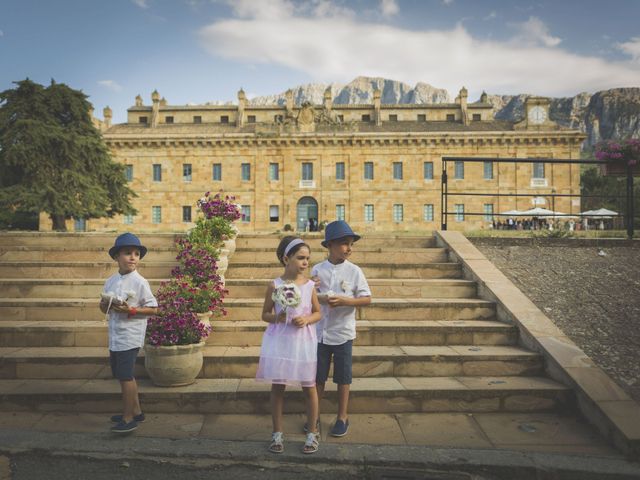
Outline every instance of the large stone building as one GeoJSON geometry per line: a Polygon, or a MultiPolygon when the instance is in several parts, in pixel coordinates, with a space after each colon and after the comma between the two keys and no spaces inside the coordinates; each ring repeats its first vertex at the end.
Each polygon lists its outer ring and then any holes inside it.
{"type": "MultiPolygon", "coordinates": [[[[111,111],[106,107],[100,127],[115,160],[126,165],[128,178],[138,197],[133,200],[137,216],[76,222],[76,227],[89,230],[184,231],[196,217],[196,201],[205,191],[220,191],[235,195],[246,216],[239,224],[241,231],[275,231],[288,225],[302,230],[311,217],[319,222],[344,219],[359,231],[425,231],[440,228],[442,156],[545,158],[579,159],[583,133],[559,128],[549,117],[549,100],[533,96],[527,101],[524,119],[518,123],[495,120],[485,94],[475,103],[467,103],[467,91],[463,88],[453,104],[380,104],[380,91],[375,91],[373,104],[333,105],[330,90],[325,92],[323,105],[295,105],[290,91],[284,105],[250,106],[242,89],[238,94],[238,105],[171,106],[154,91],[151,105],[144,105],[140,95],[128,112],[127,124],[111,125],[111,111]]],[[[449,194],[459,191],[527,194],[531,197],[451,196],[448,203],[450,229],[486,228],[493,214],[515,209],[524,210],[536,205],[569,213],[580,212],[579,200],[561,196],[551,200],[551,194],[580,194],[580,166],[522,163],[449,163],[449,194]]]]}

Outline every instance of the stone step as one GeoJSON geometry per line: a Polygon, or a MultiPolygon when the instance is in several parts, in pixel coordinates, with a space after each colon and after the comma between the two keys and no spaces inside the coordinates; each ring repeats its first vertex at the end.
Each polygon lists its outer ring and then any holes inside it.
{"type": "MultiPolygon", "coordinates": [[[[386,377],[391,376],[416,377],[518,375],[532,376],[542,374],[544,361],[540,355],[512,346],[460,346],[353,346],[353,377],[386,377]]],[[[0,378],[11,379],[70,379],[111,378],[108,349],[104,347],[29,347],[17,348],[0,348],[1,367],[0,378]]],[[[204,350],[204,364],[199,376],[203,378],[255,378],[260,352],[260,346],[243,347],[207,346],[204,350]]],[[[140,352],[136,369],[136,378],[142,378],[147,376],[144,366],[144,352],[140,352]]]]}
{"type": "MultiPolygon", "coordinates": [[[[473,345],[477,346],[492,345],[515,345],[518,338],[518,332],[515,326],[489,320],[451,321],[405,321],[401,320],[385,321],[359,320],[356,325],[357,335],[356,346],[386,346],[405,345],[410,346],[473,345]]],[[[107,335],[107,324],[102,321],[25,321],[21,322],[0,322],[0,347],[102,347],[108,344],[107,335]]],[[[260,346],[266,325],[263,321],[241,321],[213,320],[214,331],[207,339],[207,345],[228,346],[260,346]]]]}
{"type": "MultiPolygon", "coordinates": [[[[373,297],[380,298],[392,297],[399,298],[429,297],[452,298],[467,298],[476,297],[477,287],[475,282],[462,279],[368,279],[373,297]]],[[[0,279],[0,298],[97,298],[103,287],[105,279],[27,279],[0,279]]],[[[226,279],[226,287],[229,292],[227,298],[258,298],[264,295],[270,279],[255,279],[251,280],[235,279],[226,279]]],[[[157,291],[159,284],[167,279],[148,279],[153,292],[157,291]]]]}
{"type": "MultiPolygon", "coordinates": [[[[96,278],[106,278],[115,272],[116,268],[115,261],[106,261],[94,262],[0,262],[0,278],[8,279],[21,278],[75,279],[96,278]]],[[[370,263],[359,265],[367,278],[414,278],[418,279],[427,278],[461,278],[462,274],[461,266],[456,263],[430,263],[417,265],[409,263],[395,265],[370,263]]],[[[234,262],[232,257],[229,268],[225,274],[225,278],[246,279],[274,278],[282,274],[283,267],[274,262],[267,264],[257,264],[253,262],[244,263],[234,262]]],[[[172,268],[176,266],[177,262],[166,262],[144,261],[139,264],[138,270],[146,278],[164,278],[169,277],[172,268]]]]}
{"type": "MultiPolygon", "coordinates": [[[[77,232],[8,232],[0,232],[0,250],[4,247],[25,246],[34,246],[38,247],[47,246],[67,247],[74,244],[84,247],[93,247],[108,248],[113,245],[115,238],[119,233],[77,232]]],[[[403,235],[376,233],[366,233],[361,240],[357,242],[358,248],[362,246],[383,248],[392,245],[397,248],[403,247],[412,248],[427,248],[435,246],[435,239],[432,234],[424,233],[413,235],[409,234],[403,235]]],[[[267,248],[274,251],[285,234],[251,234],[240,233],[236,240],[237,248],[267,248]]],[[[172,247],[177,239],[184,236],[184,231],[174,233],[147,233],[137,234],[143,245],[150,249],[172,247]]],[[[324,233],[299,234],[310,246],[314,250],[323,250],[321,243],[324,239],[324,233]]]]}
{"type": "MultiPolygon", "coordinates": [[[[95,262],[0,262],[0,278],[8,279],[19,278],[75,279],[96,278],[101,278],[105,279],[117,271],[117,264],[113,261],[106,260],[95,262]]],[[[138,267],[138,271],[146,278],[168,278],[172,269],[176,266],[178,262],[153,262],[142,261],[138,267]]]]}
{"type": "MultiPolygon", "coordinates": [[[[424,264],[406,263],[393,265],[378,263],[359,264],[368,280],[376,278],[397,279],[413,279],[446,278],[453,279],[462,277],[462,268],[459,263],[428,263],[424,264]]],[[[233,279],[255,279],[274,278],[282,275],[283,267],[275,262],[268,265],[250,262],[242,263],[235,261],[235,256],[230,259],[229,266],[224,278],[233,279]]],[[[3,270],[0,265],[0,273],[3,270]]]]}
{"type": "MultiPolygon", "coordinates": [[[[523,412],[568,410],[575,407],[575,397],[570,389],[548,378],[536,377],[464,377],[377,377],[355,378],[351,387],[349,409],[350,413],[453,412],[523,412]]],[[[190,386],[167,388],[153,386],[148,379],[139,379],[140,399],[147,413],[175,412],[188,413],[228,413],[247,414],[270,413],[270,385],[258,383],[251,379],[200,379],[190,386]]],[[[123,403],[118,382],[112,379],[91,379],[57,380],[45,379],[41,380],[0,380],[0,409],[4,411],[28,410],[54,412],[118,412],[123,403]]],[[[284,413],[305,413],[304,397],[297,388],[287,392],[284,413]]],[[[336,387],[328,381],[326,394],[321,406],[322,411],[337,411],[336,387]]]]}
{"type": "MultiPolygon", "coordinates": [[[[432,263],[444,263],[448,261],[448,253],[445,248],[411,248],[389,249],[375,248],[363,249],[357,248],[348,259],[358,265],[364,263],[389,264],[407,263],[409,261],[415,264],[432,263]]],[[[257,264],[277,264],[277,257],[274,250],[268,249],[237,249],[230,259],[230,264],[256,263],[257,264]]],[[[311,265],[324,261],[327,257],[326,250],[318,251],[314,249],[311,253],[311,265]]]]}
{"type": "MultiPolygon", "coordinates": [[[[68,246],[64,247],[52,246],[12,246],[12,247],[0,247],[0,261],[5,262],[92,262],[110,261],[110,258],[108,253],[109,247],[89,247],[85,246],[79,247],[68,246]]],[[[146,261],[162,262],[176,262],[177,250],[171,247],[157,247],[149,250],[145,258],[146,261]]]]}
{"type": "MultiPolygon", "coordinates": [[[[105,248],[108,250],[114,243],[115,239],[119,233],[114,232],[108,233],[80,232],[5,232],[0,232],[0,250],[4,250],[5,247],[26,246],[31,246],[39,248],[48,246],[57,247],[64,247],[68,248],[71,245],[77,245],[83,248],[90,247],[105,248]]],[[[136,234],[140,239],[142,244],[150,249],[159,248],[169,248],[173,246],[176,239],[184,236],[184,232],[179,233],[148,233],[136,234]]]]}
{"type": "MultiPolygon", "coordinates": [[[[356,318],[360,320],[460,320],[493,319],[495,315],[495,306],[493,302],[477,299],[434,299],[373,298],[370,306],[356,308],[356,318]]],[[[60,299],[44,298],[38,299],[0,298],[0,321],[21,321],[100,320],[105,317],[98,307],[98,299],[60,299]]],[[[224,300],[227,313],[226,320],[259,320],[261,317],[263,298],[231,299],[224,300]]]]}
{"type": "MultiPolygon", "coordinates": [[[[78,279],[53,279],[24,278],[20,279],[0,279],[0,298],[21,298],[26,299],[30,298],[34,299],[39,298],[74,298],[97,299],[102,291],[106,278],[78,279]]],[[[147,279],[153,292],[156,292],[162,282],[168,279],[147,279]]]]}
{"type": "MultiPolygon", "coordinates": [[[[435,239],[432,234],[423,233],[414,235],[401,235],[378,233],[365,233],[361,239],[357,243],[355,250],[372,247],[381,248],[388,248],[392,246],[396,248],[428,248],[436,246],[435,239]]],[[[240,234],[236,239],[236,245],[238,249],[255,248],[269,249],[275,251],[281,238],[287,235],[283,234],[276,235],[270,234],[240,234]]],[[[312,233],[310,234],[295,235],[304,239],[307,244],[314,250],[325,249],[320,245],[324,238],[324,233],[312,233]]]]}

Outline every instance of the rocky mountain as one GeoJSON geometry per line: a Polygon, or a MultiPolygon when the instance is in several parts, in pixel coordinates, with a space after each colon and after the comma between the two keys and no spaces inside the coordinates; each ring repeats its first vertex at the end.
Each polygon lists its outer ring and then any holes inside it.
{"type": "MultiPolygon", "coordinates": [[[[373,102],[373,93],[376,88],[381,91],[381,103],[421,104],[444,103],[450,102],[449,93],[444,89],[439,89],[425,83],[420,82],[414,87],[402,82],[376,77],[358,77],[347,84],[334,83],[328,84],[311,83],[292,88],[294,101],[298,105],[306,101],[316,104],[322,104],[324,92],[330,85],[334,104],[360,104],[373,102]]],[[[281,105],[285,103],[285,91],[279,94],[256,97],[250,99],[249,104],[256,105],[277,104],[281,105]]]]}
{"type": "MultiPolygon", "coordinates": [[[[590,148],[601,140],[631,137],[640,138],[640,88],[619,88],[592,93],[582,92],[573,97],[551,98],[550,118],[565,127],[581,130],[588,135],[584,148],[590,148]]],[[[378,77],[367,77],[361,76],[346,84],[335,83],[329,84],[310,83],[292,88],[295,103],[300,104],[307,100],[317,105],[322,103],[325,89],[330,85],[334,104],[352,104],[373,103],[373,92],[377,87],[381,92],[381,100],[383,104],[427,104],[448,103],[452,101],[448,91],[420,82],[413,87],[405,83],[378,77]]],[[[518,121],[524,118],[524,102],[530,94],[518,95],[488,95],[496,119],[518,121]]],[[[250,103],[256,105],[285,104],[285,92],[279,94],[251,98],[250,103]]],[[[470,103],[477,100],[469,98],[470,103]]]]}
{"type": "MultiPolygon", "coordinates": [[[[588,135],[584,147],[588,148],[603,140],[631,137],[640,138],[640,88],[618,88],[598,92],[591,94],[586,92],[580,93],[574,97],[552,98],[550,108],[550,119],[565,127],[580,130],[588,135]]],[[[524,118],[524,102],[529,95],[524,94],[513,96],[488,95],[489,101],[493,104],[495,118],[514,121],[524,118]]]]}

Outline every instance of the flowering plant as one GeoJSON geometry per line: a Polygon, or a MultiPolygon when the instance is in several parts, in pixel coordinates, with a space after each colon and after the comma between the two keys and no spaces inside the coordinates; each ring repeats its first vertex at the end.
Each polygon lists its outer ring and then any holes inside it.
{"type": "Polygon", "coordinates": [[[201,322],[196,313],[211,312],[214,316],[226,315],[223,305],[224,296],[228,293],[224,288],[223,279],[217,274],[219,257],[224,240],[232,237],[236,232],[231,223],[241,217],[240,211],[237,205],[233,203],[234,198],[227,196],[223,198],[220,193],[211,197],[209,191],[197,203],[202,215],[196,220],[196,225],[188,234],[186,238],[181,238],[176,241],[178,266],[172,269],[170,280],[162,283],[157,295],[159,305],[158,314],[148,320],[147,335],[147,342],[153,346],[181,345],[199,343],[209,335],[212,327],[201,322]]]}
{"type": "Polygon", "coordinates": [[[238,206],[235,202],[235,197],[226,195],[222,197],[221,190],[212,197],[210,196],[210,192],[206,192],[202,198],[198,200],[197,205],[208,220],[214,217],[220,217],[230,222],[240,219],[242,215],[238,206]]]}
{"type": "Polygon", "coordinates": [[[640,139],[634,139],[630,138],[619,142],[610,140],[601,142],[596,145],[595,156],[597,160],[602,160],[610,162],[625,162],[627,165],[632,166],[636,165],[640,159],[640,139]]]}

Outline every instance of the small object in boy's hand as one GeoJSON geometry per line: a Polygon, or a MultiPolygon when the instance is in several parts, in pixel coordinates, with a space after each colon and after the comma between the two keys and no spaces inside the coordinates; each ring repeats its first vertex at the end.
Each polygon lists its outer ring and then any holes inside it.
{"type": "Polygon", "coordinates": [[[111,292],[106,292],[108,293],[102,293],[100,294],[101,298],[101,302],[102,301],[106,303],[111,303],[112,306],[121,305],[124,301],[111,292]]]}

